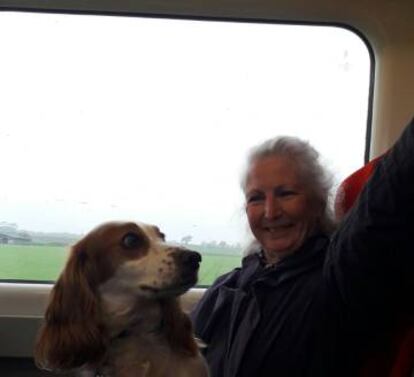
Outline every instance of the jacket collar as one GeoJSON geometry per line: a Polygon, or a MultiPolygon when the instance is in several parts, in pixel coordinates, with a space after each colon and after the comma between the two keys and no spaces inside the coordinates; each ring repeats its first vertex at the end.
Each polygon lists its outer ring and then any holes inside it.
{"type": "Polygon", "coordinates": [[[285,257],[273,265],[267,266],[264,257],[262,248],[255,253],[244,258],[242,262],[242,266],[245,271],[245,279],[246,283],[252,279],[272,285],[290,279],[314,269],[321,267],[325,258],[326,249],[329,242],[329,237],[321,234],[308,238],[300,248],[294,253],[285,257]]]}

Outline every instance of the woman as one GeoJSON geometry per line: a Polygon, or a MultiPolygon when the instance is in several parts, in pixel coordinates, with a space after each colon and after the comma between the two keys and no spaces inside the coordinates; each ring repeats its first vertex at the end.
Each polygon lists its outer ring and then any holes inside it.
{"type": "Polygon", "coordinates": [[[243,259],[241,267],[219,278],[207,291],[192,314],[196,335],[206,343],[205,355],[213,377],[234,377],[357,376],[363,362],[368,356],[385,347],[394,328],[400,307],[405,301],[412,305],[414,295],[412,271],[414,264],[414,242],[412,220],[414,213],[414,151],[414,119],[393,149],[378,163],[378,167],[351,212],[335,232],[328,207],[329,180],[319,162],[317,152],[307,144],[291,137],[267,141],[253,150],[248,160],[248,165],[242,184],[246,200],[246,212],[250,227],[257,241],[256,249],[243,259]]]}

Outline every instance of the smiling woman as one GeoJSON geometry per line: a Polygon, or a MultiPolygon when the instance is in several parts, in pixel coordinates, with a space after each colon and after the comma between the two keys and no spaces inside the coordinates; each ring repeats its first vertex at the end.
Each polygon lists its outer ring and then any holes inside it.
{"type": "Polygon", "coordinates": [[[29,235],[33,245],[44,245],[45,264],[53,269],[53,273],[23,275],[17,265],[15,274],[0,270],[0,278],[48,280],[56,276],[62,265],[46,256],[50,245],[66,247],[102,221],[118,219],[137,219],[158,225],[169,240],[214,256],[218,272],[201,281],[207,285],[223,270],[218,255],[233,259],[232,267],[240,263],[241,250],[247,238],[242,212],[243,195],[236,187],[244,155],[251,145],[276,134],[292,134],[307,138],[325,155],[340,179],[362,163],[364,154],[371,64],[367,48],[359,37],[348,30],[330,26],[310,26],[147,18],[2,12],[0,16],[0,34],[9,36],[1,40],[0,87],[0,159],[8,162],[2,166],[3,181],[0,190],[1,224],[11,235],[23,232],[29,235]],[[348,152],[351,147],[355,152],[350,156],[348,152]]]}
{"type": "Polygon", "coordinates": [[[314,230],[316,219],[321,216],[322,209],[317,207],[315,202],[311,200],[310,194],[299,176],[298,176],[295,163],[282,157],[267,157],[252,164],[250,170],[246,188],[247,203],[246,210],[250,226],[255,238],[261,241],[268,263],[275,263],[281,258],[294,252],[314,230]]]}
{"type": "Polygon", "coordinates": [[[262,243],[267,263],[275,263],[283,257],[292,253],[300,247],[306,238],[319,231],[330,233],[334,226],[333,216],[329,203],[329,199],[332,182],[331,177],[323,168],[319,161],[319,154],[313,147],[299,139],[288,137],[280,137],[266,141],[253,149],[249,154],[247,170],[242,177],[242,187],[245,193],[247,218],[254,237],[262,243]]]}
{"type": "Polygon", "coordinates": [[[407,297],[412,297],[414,285],[412,272],[406,273],[406,263],[412,271],[414,262],[412,247],[411,226],[406,221],[414,212],[414,206],[410,200],[414,190],[412,150],[414,146],[414,118],[392,149],[382,157],[349,214],[334,229],[332,219],[330,229],[325,228],[328,189],[320,184],[321,168],[314,149],[304,142],[290,139],[288,149],[284,139],[269,140],[254,149],[248,165],[245,181],[247,215],[252,231],[256,238],[250,253],[242,260],[242,266],[219,277],[205,293],[192,313],[196,333],[207,345],[204,352],[213,377],[249,376],[272,377],[276,373],[280,376],[356,376],[372,358],[377,362],[378,354],[383,354],[389,364],[377,375],[388,376],[393,357],[389,350],[393,335],[410,328],[413,320],[411,303],[406,305],[407,297]],[[400,318],[410,317],[400,325],[400,318]]]}

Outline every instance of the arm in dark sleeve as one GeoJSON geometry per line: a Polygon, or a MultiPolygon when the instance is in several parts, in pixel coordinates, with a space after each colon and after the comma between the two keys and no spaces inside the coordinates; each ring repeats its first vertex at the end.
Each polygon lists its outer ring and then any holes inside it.
{"type": "Polygon", "coordinates": [[[404,287],[411,286],[414,273],[414,118],[394,146],[379,162],[375,171],[360,195],[358,200],[333,237],[329,249],[324,271],[325,277],[335,295],[339,300],[345,320],[358,331],[357,326],[375,331],[392,318],[399,301],[413,300],[414,290],[409,297],[404,296],[404,287]],[[409,277],[407,271],[412,271],[409,277]]]}

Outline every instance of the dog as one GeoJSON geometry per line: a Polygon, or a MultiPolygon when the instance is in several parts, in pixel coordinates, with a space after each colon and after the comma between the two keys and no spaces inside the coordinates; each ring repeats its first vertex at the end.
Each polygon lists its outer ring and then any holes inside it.
{"type": "Polygon", "coordinates": [[[52,289],[42,326],[39,331],[34,352],[35,361],[38,368],[64,372],[77,370],[92,376],[119,377],[208,377],[208,369],[193,335],[190,319],[180,308],[178,298],[196,283],[198,270],[201,257],[198,253],[166,243],[164,234],[155,226],[130,222],[110,222],[97,227],[72,247],[66,266],[52,289]]]}

